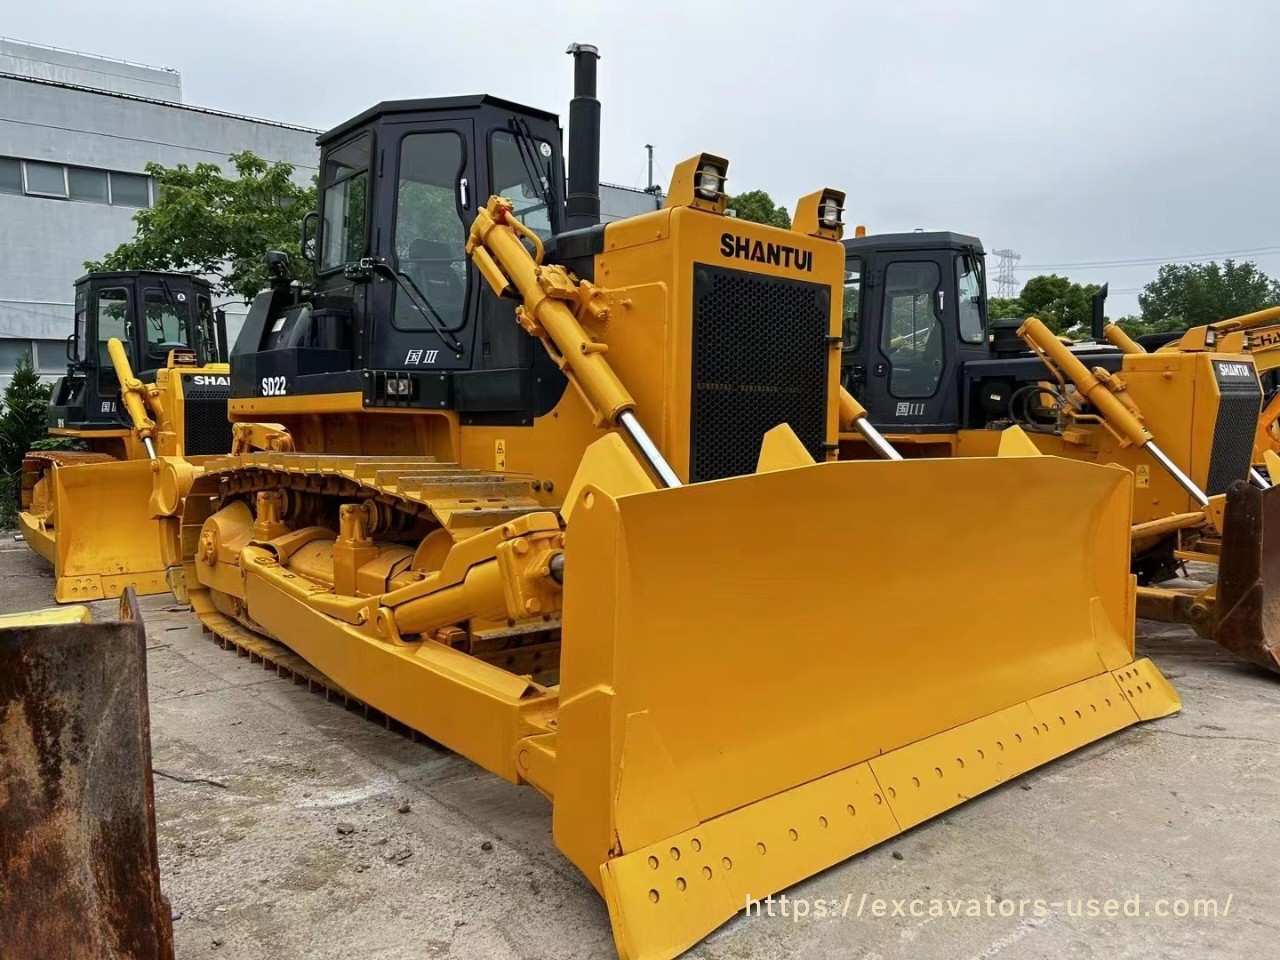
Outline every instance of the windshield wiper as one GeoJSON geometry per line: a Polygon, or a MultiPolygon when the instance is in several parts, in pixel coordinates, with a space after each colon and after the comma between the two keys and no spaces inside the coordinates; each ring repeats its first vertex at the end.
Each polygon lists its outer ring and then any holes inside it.
{"type": "Polygon", "coordinates": [[[535,188],[539,190],[548,214],[548,220],[554,228],[557,218],[553,210],[554,202],[547,177],[541,174],[534,145],[535,141],[530,129],[527,119],[512,116],[509,121],[509,126],[514,136],[519,153],[526,172],[535,188]]]}
{"type": "Polygon", "coordinates": [[[419,310],[430,325],[432,329],[457,357],[462,357],[464,353],[464,346],[448,329],[446,324],[410,275],[392,267],[384,258],[365,258],[358,262],[358,269],[383,274],[396,282],[399,287],[408,297],[413,306],[419,310]]]}

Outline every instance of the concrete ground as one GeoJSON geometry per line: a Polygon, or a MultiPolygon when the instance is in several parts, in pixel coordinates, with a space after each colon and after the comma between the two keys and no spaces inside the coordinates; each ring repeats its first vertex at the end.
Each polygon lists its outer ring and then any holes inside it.
{"type": "MultiPolygon", "coordinates": [[[[548,805],[531,790],[514,788],[436,746],[409,740],[218,647],[164,597],[143,600],[148,635],[153,747],[162,875],[174,912],[177,956],[190,958],[593,958],[613,955],[604,903],[552,844],[548,805]]],[[[788,916],[737,917],[688,954],[700,958],[861,958],[865,960],[1041,960],[1045,958],[1210,958],[1275,956],[1280,927],[1280,721],[1280,680],[1236,662],[1182,628],[1140,623],[1140,652],[1154,657],[1184,698],[1181,715],[1129,729],[1033,772],[788,890],[788,916]],[[1219,917],[1157,917],[1161,897],[1178,911],[1178,900],[1217,899],[1219,917]],[[1137,917],[1104,916],[1108,897],[1137,910],[1137,917]],[[794,898],[803,899],[811,915],[796,920],[794,898]],[[814,917],[819,899],[837,916],[814,917]],[[1017,900],[1050,903],[1042,914],[1017,900]]],[[[8,535],[0,543],[0,613],[47,605],[53,580],[46,564],[8,535]]],[[[115,616],[112,601],[98,615],[115,616]]]]}

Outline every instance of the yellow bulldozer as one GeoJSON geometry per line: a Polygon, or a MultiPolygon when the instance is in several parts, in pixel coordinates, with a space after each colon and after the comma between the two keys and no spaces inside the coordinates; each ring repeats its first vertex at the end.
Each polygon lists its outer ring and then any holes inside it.
{"type": "Polygon", "coordinates": [[[1246,354],[1252,358],[1264,390],[1264,405],[1258,420],[1254,441],[1253,464],[1258,468],[1266,468],[1267,451],[1280,456],[1280,390],[1277,381],[1280,376],[1280,307],[1272,307],[1208,324],[1192,327],[1179,333],[1146,335],[1135,340],[1114,324],[1105,323],[1102,336],[1124,354],[1139,354],[1151,351],[1186,353],[1246,354]]]}
{"type": "MultiPolygon", "coordinates": [[[[1280,671],[1280,623],[1267,600],[1280,590],[1271,555],[1280,550],[1280,505],[1270,506],[1270,482],[1251,465],[1262,394],[1253,358],[1230,351],[1124,351],[1104,342],[1103,290],[1094,302],[1094,343],[1067,344],[1035,319],[988,322],[982,246],[975,237],[943,231],[860,236],[846,240],[843,382],[887,438],[907,456],[989,456],[996,452],[1004,428],[1018,424],[1042,452],[1088,462],[1123,465],[1135,475],[1132,569],[1139,579],[1138,615],[1190,624],[1201,634],[1267,670],[1280,671]],[[1205,590],[1164,586],[1188,559],[1217,563],[1217,583],[1205,590]]],[[[842,457],[875,456],[860,434],[848,431],[841,439],[842,457]]]]}
{"type": "Polygon", "coordinates": [[[200,621],[224,642],[270,659],[299,655],[344,693],[549,799],[554,842],[604,896],[623,958],[673,958],[755,899],[799,881],[1032,768],[1136,722],[1176,711],[1177,696],[1152,663],[1133,658],[1134,586],[1127,572],[1133,480],[1126,470],[1041,455],[1012,430],[1000,457],[835,463],[839,423],[880,438],[840,390],[843,194],[828,188],[801,199],[790,231],[725,217],[727,160],[703,153],[676,167],[664,209],[614,223],[599,223],[597,50],[576,43],[568,185],[557,116],[488,95],[384,102],[321,136],[319,208],[303,222],[316,280],[292,302],[256,301],[232,353],[230,418],[250,434],[262,420],[287,428],[293,450],[240,452],[179,474],[183,582],[200,621]],[[1002,577],[972,576],[973,556],[1003,555],[1002,577]],[[1051,564],[1057,571],[1050,615],[1038,577],[1051,564]],[[850,597],[867,599],[851,624],[850,597]]]}
{"type": "Polygon", "coordinates": [[[128,586],[141,595],[169,592],[165,574],[175,557],[177,526],[155,519],[153,470],[158,457],[197,462],[200,457],[232,450],[226,404],[230,389],[224,316],[213,308],[208,281],[188,274],[130,271],[90,273],[75,283],[75,330],[68,340],[68,369],[54,386],[48,414],[50,436],[80,440],[87,449],[30,451],[24,459],[19,522],[27,544],[55,567],[55,599],[70,602],[119,597],[128,586]]]}

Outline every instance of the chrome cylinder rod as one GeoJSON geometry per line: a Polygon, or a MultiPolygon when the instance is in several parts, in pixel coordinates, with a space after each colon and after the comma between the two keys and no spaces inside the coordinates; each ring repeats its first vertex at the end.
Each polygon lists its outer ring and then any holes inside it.
{"type": "Polygon", "coordinates": [[[1155,442],[1146,443],[1146,448],[1165,469],[1201,507],[1207,506],[1209,499],[1205,493],[1178,467],[1167,457],[1155,442]]]}
{"type": "Polygon", "coordinates": [[[1249,474],[1250,480],[1259,488],[1265,490],[1270,488],[1272,484],[1269,481],[1256,467],[1250,467],[1249,474]]]}
{"type": "Polygon", "coordinates": [[[869,444],[879,455],[882,459],[891,460],[903,460],[902,456],[865,417],[860,417],[854,423],[855,427],[869,444]]]}
{"type": "Polygon", "coordinates": [[[672,468],[665,460],[654,443],[644,430],[631,410],[626,410],[618,416],[618,424],[628,436],[650,469],[666,487],[681,487],[682,483],[672,468]]]}
{"type": "Polygon", "coordinates": [[[151,439],[144,437],[143,442],[149,459],[153,461],[157,459],[154,447],[151,439]]]}

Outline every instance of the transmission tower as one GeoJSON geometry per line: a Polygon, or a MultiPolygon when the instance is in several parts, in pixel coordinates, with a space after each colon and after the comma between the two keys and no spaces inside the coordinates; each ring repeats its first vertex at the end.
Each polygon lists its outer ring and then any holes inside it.
{"type": "Polygon", "coordinates": [[[1021,254],[1006,248],[992,251],[999,258],[995,276],[997,290],[996,295],[1001,298],[1012,298],[1018,295],[1019,282],[1016,276],[1015,269],[1017,263],[1021,258],[1021,254]]]}

